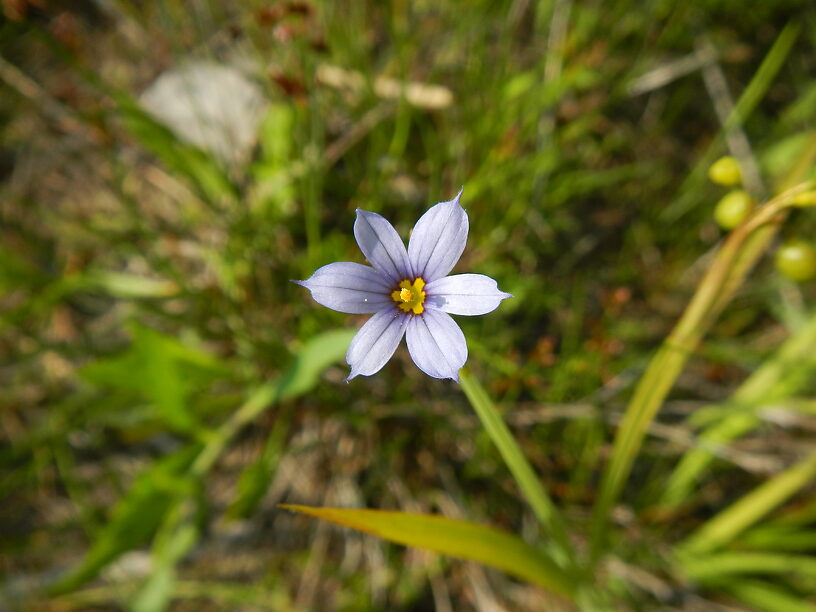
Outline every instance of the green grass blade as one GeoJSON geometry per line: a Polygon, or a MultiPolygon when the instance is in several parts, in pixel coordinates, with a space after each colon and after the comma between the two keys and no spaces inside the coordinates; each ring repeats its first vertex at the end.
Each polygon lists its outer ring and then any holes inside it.
{"type": "Polygon", "coordinates": [[[797,22],[790,22],[780,33],[751,80],[743,91],[717,137],[712,140],[709,146],[679,189],[680,196],[662,211],[662,219],[667,222],[675,222],[693,208],[698,201],[702,188],[707,180],[707,171],[710,166],[722,152],[724,135],[745,122],[750,116],[770,87],[789,54],[799,34],[801,27],[797,22]]]}
{"type": "Polygon", "coordinates": [[[754,429],[761,421],[755,410],[758,406],[790,397],[808,383],[816,363],[812,348],[816,342],[816,315],[809,322],[793,333],[770,360],[766,362],[749,377],[733,396],[732,402],[738,411],[730,412],[722,419],[708,427],[700,436],[700,445],[691,449],[685,454],[668,480],[661,501],[662,506],[674,507],[683,502],[691,493],[696,483],[714,458],[716,449],[754,429]]]}
{"type": "Polygon", "coordinates": [[[710,581],[717,581],[725,575],[742,574],[775,574],[798,575],[806,576],[811,579],[816,578],[816,558],[810,556],[773,553],[740,551],[709,555],[698,558],[683,560],[683,572],[697,582],[704,583],[710,581]]]}
{"type": "Polygon", "coordinates": [[[400,544],[431,550],[439,553],[477,562],[499,569],[571,599],[575,594],[576,586],[566,574],[540,550],[533,547],[514,535],[489,527],[470,522],[437,516],[364,509],[319,508],[296,505],[281,505],[280,507],[311,516],[373,535],[400,544]]]}
{"type": "Polygon", "coordinates": [[[497,448],[539,521],[547,529],[560,553],[566,559],[571,560],[573,555],[561,515],[542,485],[528,461],[483,387],[468,370],[464,369],[460,371],[460,381],[462,388],[480,420],[485,430],[497,448]]]}
{"type": "Polygon", "coordinates": [[[194,487],[194,479],[187,470],[198,447],[189,446],[157,462],[140,474],[127,494],[118,502],[111,515],[110,519],[96,536],[92,546],[80,564],[71,570],[49,589],[52,594],[64,593],[75,589],[96,576],[104,568],[122,554],[144,543],[153,535],[175,500],[190,494],[194,487]]]}
{"type": "Polygon", "coordinates": [[[762,253],[784,217],[785,210],[795,195],[809,187],[810,183],[803,183],[759,207],[749,219],[731,233],[716,256],[679,321],[652,360],[637,386],[616,435],[610,459],[603,474],[599,494],[593,512],[590,539],[590,557],[593,562],[598,558],[605,543],[608,521],[612,508],[622,491],[649,426],[692,352],[732,297],[762,253]]]}
{"type": "Polygon", "coordinates": [[[816,476],[816,452],[805,459],[761,485],[707,522],[698,529],[679,549],[680,555],[689,554],[698,555],[712,551],[729,543],[744,530],[752,525],[805,486],[816,476]]]}
{"type": "Polygon", "coordinates": [[[755,609],[767,612],[816,612],[816,606],[776,586],[759,581],[742,581],[725,586],[725,590],[729,592],[735,597],[755,609]]]}

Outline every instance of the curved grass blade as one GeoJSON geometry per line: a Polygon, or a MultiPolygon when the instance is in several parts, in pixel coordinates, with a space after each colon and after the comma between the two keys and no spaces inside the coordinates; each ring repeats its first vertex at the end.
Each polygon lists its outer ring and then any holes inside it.
{"type": "Polygon", "coordinates": [[[742,225],[733,230],[720,249],[679,321],[652,359],[637,386],[616,435],[610,459],[604,469],[599,492],[593,511],[590,536],[590,556],[592,564],[597,561],[606,545],[607,527],[612,508],[621,494],[650,425],[689,358],[717,317],[733,296],[776,232],[795,196],[812,186],[807,182],[790,189],[764,204],[742,225]]]}
{"type": "Polygon", "coordinates": [[[719,581],[725,576],[756,574],[795,576],[802,576],[810,580],[816,579],[816,558],[806,555],[743,551],[731,552],[709,555],[684,561],[683,572],[697,582],[706,583],[719,581]]]}
{"type": "Polygon", "coordinates": [[[279,507],[318,518],[373,535],[400,544],[431,550],[439,553],[477,562],[499,569],[572,600],[576,591],[576,586],[570,577],[542,552],[515,536],[493,528],[466,521],[451,519],[439,516],[364,509],[325,508],[284,504],[279,507]]]}
{"type": "Polygon", "coordinates": [[[679,548],[678,552],[682,555],[686,554],[697,555],[707,553],[729,543],[743,531],[811,482],[816,476],[816,452],[810,456],[764,483],[704,524],[679,548]]]}
{"type": "Polygon", "coordinates": [[[783,589],[777,585],[768,582],[756,580],[757,581],[741,581],[722,586],[725,591],[755,609],[770,612],[816,612],[816,606],[804,600],[799,596],[783,589]]]}
{"type": "Polygon", "coordinates": [[[564,559],[572,564],[573,556],[563,519],[557,508],[545,490],[504,421],[479,381],[464,367],[460,372],[460,382],[463,390],[487,433],[499,451],[504,461],[541,524],[546,528],[553,539],[553,544],[559,555],[559,561],[564,559]]]}
{"type": "Polygon", "coordinates": [[[708,426],[699,436],[700,445],[688,450],[667,481],[661,500],[661,506],[672,508],[679,505],[690,496],[701,476],[715,458],[717,449],[746,434],[760,424],[762,420],[757,408],[788,398],[807,385],[811,379],[816,363],[812,348],[816,340],[816,316],[812,316],[807,323],[793,333],[778,350],[774,357],[758,368],[740,387],[731,400],[736,410],[728,413],[720,420],[708,426]]]}

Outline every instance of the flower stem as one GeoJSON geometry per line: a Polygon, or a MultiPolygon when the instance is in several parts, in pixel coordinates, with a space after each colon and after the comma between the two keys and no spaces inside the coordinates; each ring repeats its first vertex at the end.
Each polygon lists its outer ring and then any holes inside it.
{"type": "Polygon", "coordinates": [[[475,377],[466,369],[461,369],[459,375],[462,388],[466,396],[479,418],[485,430],[497,448],[538,520],[553,538],[553,552],[557,554],[558,561],[565,562],[571,567],[574,563],[574,558],[563,520],[558,510],[548,495],[498,411],[484,389],[475,377]]]}

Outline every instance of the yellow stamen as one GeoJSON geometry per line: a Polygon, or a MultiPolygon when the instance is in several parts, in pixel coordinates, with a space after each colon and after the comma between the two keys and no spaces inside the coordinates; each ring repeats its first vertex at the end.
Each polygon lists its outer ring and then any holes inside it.
{"type": "Polygon", "coordinates": [[[405,312],[412,312],[415,314],[421,314],[424,310],[423,305],[426,295],[423,290],[425,283],[421,277],[418,277],[412,282],[406,279],[401,281],[398,286],[399,288],[391,293],[392,300],[397,303],[398,307],[405,312]]]}

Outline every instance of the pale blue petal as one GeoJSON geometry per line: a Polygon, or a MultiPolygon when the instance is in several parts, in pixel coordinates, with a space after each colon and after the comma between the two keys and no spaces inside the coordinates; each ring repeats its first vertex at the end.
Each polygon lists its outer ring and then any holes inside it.
{"type": "Polygon", "coordinates": [[[357,243],[365,256],[376,270],[395,283],[405,279],[413,279],[412,271],[404,244],[394,228],[385,218],[378,214],[362,210],[357,208],[357,218],[354,225],[354,232],[357,243]]]}
{"type": "Polygon", "coordinates": [[[462,191],[453,200],[439,203],[429,209],[416,223],[409,241],[408,256],[415,275],[423,278],[426,284],[446,276],[458,261],[465,247],[469,227],[467,214],[459,203],[462,191]]]}
{"type": "Polygon", "coordinates": [[[500,291],[495,280],[485,275],[477,274],[462,274],[445,277],[434,281],[425,285],[426,298],[425,305],[456,315],[481,315],[495,310],[501,301],[513,295],[500,291]]]}
{"type": "Polygon", "coordinates": [[[427,309],[420,315],[412,316],[408,322],[407,343],[410,354],[417,367],[429,376],[436,378],[449,378],[458,382],[458,373],[467,360],[468,350],[463,332],[449,315],[437,310],[427,309]]]}
{"type": "Polygon", "coordinates": [[[389,296],[393,284],[372,268],[352,262],[337,262],[321,267],[307,280],[294,282],[310,290],[313,299],[322,305],[337,311],[352,314],[365,314],[374,313],[393,303],[389,296]]]}
{"type": "Polygon", "coordinates": [[[392,356],[406,331],[406,325],[409,315],[402,313],[397,309],[389,307],[377,313],[365,323],[352,340],[346,355],[347,362],[352,369],[346,381],[360,375],[369,376],[379,371],[392,356]]]}

